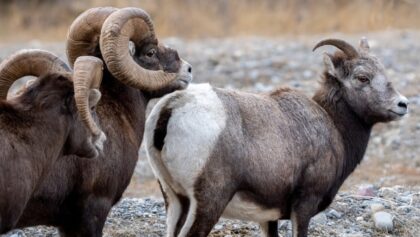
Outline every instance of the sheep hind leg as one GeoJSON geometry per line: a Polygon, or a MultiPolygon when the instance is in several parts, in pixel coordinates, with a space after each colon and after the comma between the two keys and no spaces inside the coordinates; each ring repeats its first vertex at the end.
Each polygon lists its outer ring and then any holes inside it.
{"type": "Polygon", "coordinates": [[[307,237],[308,233],[308,229],[310,220],[318,211],[319,198],[307,196],[306,195],[305,200],[300,200],[300,202],[296,203],[292,209],[291,216],[292,225],[293,229],[293,237],[307,237]]]}
{"type": "Polygon", "coordinates": [[[96,197],[91,196],[82,202],[82,209],[75,208],[75,210],[82,210],[77,213],[71,213],[68,217],[67,215],[63,223],[59,226],[60,236],[63,237],[100,237],[104,234],[102,232],[108,214],[112,207],[112,202],[108,198],[96,197]]]}
{"type": "Polygon", "coordinates": [[[188,196],[190,203],[187,216],[185,222],[182,227],[178,236],[179,237],[204,237],[208,236],[211,231],[213,227],[218,221],[224,210],[228,204],[233,195],[229,190],[225,190],[221,189],[220,190],[212,189],[214,190],[206,189],[206,194],[200,193],[193,195],[188,196]],[[199,197],[196,200],[195,196],[199,197]]]}
{"type": "Polygon", "coordinates": [[[158,181],[160,188],[164,198],[166,211],[167,214],[166,219],[166,237],[176,237],[180,230],[180,226],[182,226],[185,221],[186,215],[188,211],[188,207],[189,205],[187,197],[177,195],[171,188],[162,181],[158,181]]]}
{"type": "Polygon", "coordinates": [[[262,236],[265,237],[278,237],[278,221],[268,221],[270,222],[260,223],[262,236]]]}
{"type": "MultiPolygon", "coordinates": [[[[5,221],[2,222],[2,219],[0,215],[0,235],[4,234],[10,231],[11,229],[12,231],[12,226],[14,226],[10,223],[8,223],[5,221]]],[[[3,219],[7,220],[6,218],[3,219]]]]}
{"type": "Polygon", "coordinates": [[[12,203],[7,206],[9,210],[2,213],[0,213],[0,235],[6,233],[15,228],[16,228],[18,221],[22,214],[25,204],[22,204],[18,202],[17,201],[15,205],[13,202],[5,202],[8,203],[12,203]]]}

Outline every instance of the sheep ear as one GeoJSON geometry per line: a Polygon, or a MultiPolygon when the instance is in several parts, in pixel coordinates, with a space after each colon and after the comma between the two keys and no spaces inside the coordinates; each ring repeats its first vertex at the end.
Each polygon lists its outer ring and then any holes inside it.
{"type": "Polygon", "coordinates": [[[366,37],[362,37],[359,44],[359,47],[362,51],[369,52],[370,48],[368,41],[366,37]]]}
{"type": "Polygon", "coordinates": [[[323,59],[324,65],[326,69],[329,74],[335,77],[337,77],[337,72],[335,67],[331,59],[331,56],[329,54],[325,53],[323,55],[323,59]]]}

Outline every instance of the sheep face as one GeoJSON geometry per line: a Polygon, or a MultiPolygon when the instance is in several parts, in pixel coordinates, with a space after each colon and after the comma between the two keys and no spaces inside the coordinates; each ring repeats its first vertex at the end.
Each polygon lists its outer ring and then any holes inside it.
{"type": "Polygon", "coordinates": [[[137,47],[133,48],[133,57],[137,64],[146,69],[151,70],[161,70],[168,73],[177,73],[177,79],[168,85],[156,91],[147,92],[155,97],[159,97],[175,90],[181,89],[185,89],[192,80],[192,68],[190,64],[179,57],[178,52],[175,50],[166,46],[157,43],[156,40],[150,39],[146,39],[137,47]]]}
{"type": "Polygon", "coordinates": [[[338,86],[344,99],[352,109],[357,113],[359,117],[363,119],[368,123],[385,122],[395,120],[404,116],[408,111],[408,99],[395,90],[395,89],[386,74],[385,68],[377,58],[369,53],[369,47],[366,40],[362,39],[359,49],[359,54],[357,58],[349,59],[340,52],[333,55],[326,54],[324,59],[329,75],[333,77],[338,82],[338,86]]]}
{"type": "MultiPolygon", "coordinates": [[[[51,74],[41,77],[35,81],[16,99],[21,101],[23,105],[27,106],[26,110],[30,111],[39,116],[41,121],[48,123],[54,124],[58,121],[63,124],[66,124],[68,128],[67,131],[63,151],[64,155],[72,154],[84,157],[92,158],[97,156],[99,152],[99,148],[95,147],[93,139],[90,133],[83,124],[81,120],[74,100],[73,83],[65,76],[58,74],[51,74]]],[[[92,113],[94,113],[94,108],[99,99],[91,97],[90,100],[90,104],[92,108],[92,113]]],[[[59,131],[50,131],[54,133],[59,131]]],[[[53,140],[51,144],[55,144],[53,140]]]]}

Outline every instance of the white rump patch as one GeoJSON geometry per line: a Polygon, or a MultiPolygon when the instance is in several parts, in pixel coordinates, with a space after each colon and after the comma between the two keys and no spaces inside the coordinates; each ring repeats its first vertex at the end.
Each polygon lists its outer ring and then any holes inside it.
{"type": "Polygon", "coordinates": [[[209,84],[191,84],[187,89],[169,94],[163,97],[153,109],[149,117],[146,122],[145,135],[146,148],[151,166],[155,174],[160,181],[165,183],[177,193],[187,195],[193,192],[194,182],[203,169],[217,141],[220,134],[225,128],[227,116],[222,102],[209,84]],[[173,109],[167,127],[167,133],[164,141],[164,145],[161,152],[154,148],[153,143],[154,130],[161,111],[165,106],[173,109]]]}
{"type": "Polygon", "coordinates": [[[172,114],[167,127],[167,133],[164,146],[161,154],[163,162],[171,175],[174,182],[171,185],[177,192],[185,194],[190,193],[198,176],[203,169],[217,141],[220,134],[225,128],[227,116],[222,102],[209,84],[197,84],[191,86],[180,94],[186,97],[188,102],[178,99],[180,102],[179,108],[176,104],[171,104],[172,110],[172,114]]]}

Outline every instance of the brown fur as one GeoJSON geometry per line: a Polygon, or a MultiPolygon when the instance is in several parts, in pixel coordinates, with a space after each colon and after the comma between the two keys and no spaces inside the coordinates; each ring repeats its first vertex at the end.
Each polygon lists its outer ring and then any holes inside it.
{"type": "MultiPolygon", "coordinates": [[[[187,236],[207,236],[235,194],[240,193],[248,200],[268,209],[278,209],[281,214],[280,219],[291,219],[297,230],[296,236],[305,237],[311,217],[328,207],[345,179],[350,175],[361,161],[367,146],[372,126],[378,122],[387,122],[398,118],[406,113],[406,100],[397,93],[386,78],[383,67],[376,58],[361,50],[359,58],[349,59],[341,52],[328,56],[333,65],[326,61],[326,67],[320,88],[311,99],[294,90],[281,88],[268,94],[256,94],[213,88],[222,103],[227,116],[225,129],[221,132],[209,158],[195,182],[194,197],[198,202],[194,222],[187,236]],[[358,79],[365,76],[368,81],[358,79]],[[401,113],[398,116],[391,109],[401,113]]],[[[268,224],[269,237],[278,236],[274,225],[271,220],[268,224]]],[[[167,153],[165,159],[172,160],[171,154],[167,153]]],[[[183,122],[178,114],[179,124],[183,122]]],[[[176,179],[169,182],[180,183],[176,179]]],[[[187,96],[187,92],[178,96],[187,96]]],[[[171,107],[173,112],[177,107],[171,107]]]]}
{"type": "MultiPolygon", "coordinates": [[[[145,92],[126,86],[113,77],[105,67],[103,81],[101,86],[102,98],[97,107],[98,120],[102,129],[107,136],[103,154],[96,159],[91,160],[85,159],[78,159],[74,156],[62,157],[55,164],[44,180],[35,191],[18,223],[18,227],[24,227],[38,225],[50,225],[58,227],[62,236],[102,236],[102,230],[107,216],[112,206],[118,202],[129,183],[138,158],[138,152],[144,131],[145,113],[147,103],[151,98],[158,97],[178,89],[183,89],[177,83],[173,83],[160,90],[145,92]]],[[[146,69],[162,69],[168,72],[178,72],[180,65],[180,60],[175,50],[156,45],[156,42],[150,43],[146,41],[143,46],[136,49],[135,60],[146,69]],[[153,58],[149,58],[145,55],[151,48],[155,48],[158,52],[153,58]]],[[[100,51],[95,52],[100,56],[100,51]]]]}
{"type": "Polygon", "coordinates": [[[95,147],[88,138],[88,134],[80,120],[75,106],[72,82],[67,78],[57,74],[43,76],[38,80],[23,94],[11,101],[0,101],[0,145],[1,149],[0,164],[0,234],[14,228],[28,201],[36,188],[40,184],[55,162],[63,153],[74,154],[90,157],[95,154],[95,147]]]}

